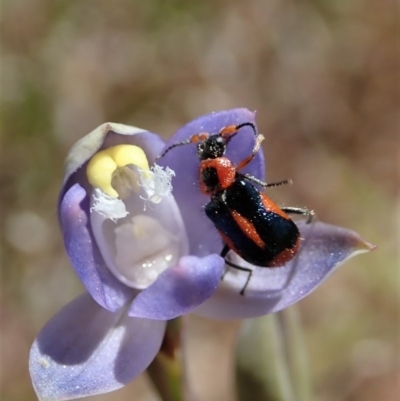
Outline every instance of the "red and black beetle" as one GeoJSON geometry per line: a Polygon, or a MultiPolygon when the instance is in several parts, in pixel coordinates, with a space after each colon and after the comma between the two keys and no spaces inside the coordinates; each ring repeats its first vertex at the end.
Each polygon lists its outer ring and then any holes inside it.
{"type": "MultiPolygon", "coordinates": [[[[307,216],[310,223],[314,212],[306,209],[291,207],[279,207],[264,193],[259,190],[256,185],[264,188],[283,185],[292,182],[288,180],[275,183],[265,183],[252,176],[238,172],[255,158],[264,137],[258,133],[254,124],[249,121],[238,125],[230,125],[222,128],[217,134],[201,133],[191,136],[188,140],[174,144],[167,148],[160,157],[162,157],[173,148],[187,144],[196,143],[200,164],[199,171],[201,192],[211,196],[210,202],[205,206],[205,213],[219,232],[225,245],[221,253],[224,258],[231,249],[243,259],[251,264],[261,267],[275,268],[283,265],[294,257],[300,247],[300,234],[297,226],[289,217],[287,213],[301,214],[307,216]],[[229,141],[246,125],[253,129],[256,140],[252,153],[236,166],[224,156],[229,141]]],[[[226,261],[227,264],[235,268],[249,273],[246,283],[241,291],[242,296],[252,276],[252,270],[226,261]]]]}

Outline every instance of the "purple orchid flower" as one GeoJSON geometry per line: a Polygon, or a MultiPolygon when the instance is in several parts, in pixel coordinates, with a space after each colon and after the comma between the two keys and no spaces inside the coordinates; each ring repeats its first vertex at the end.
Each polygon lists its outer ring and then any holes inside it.
{"type": "MultiPolygon", "coordinates": [[[[191,312],[220,319],[255,317],[281,310],[298,301],[316,288],[341,264],[350,257],[374,248],[355,232],[318,222],[310,224],[298,223],[303,239],[300,251],[294,259],[279,269],[258,268],[247,264],[235,254],[228,255],[235,263],[252,268],[254,273],[243,297],[240,292],[247,277],[247,273],[230,268],[221,281],[225,262],[219,255],[223,246],[221,238],[202,209],[210,199],[199,191],[198,174],[199,162],[195,145],[177,147],[155,162],[156,157],[168,146],[186,139],[196,133],[217,132],[224,126],[255,121],[255,114],[245,109],[234,109],[203,116],[182,127],[166,144],[155,134],[136,128],[110,123],[101,126],[75,144],[67,157],[65,177],[59,200],[59,217],[66,250],[72,266],[88,291],[66,306],[48,322],[34,342],[30,355],[30,371],[34,387],[40,400],[66,400],[113,391],[122,387],[147,368],[160,349],[167,321],[191,312]]],[[[251,153],[255,138],[251,128],[245,127],[230,141],[226,155],[236,164],[251,153]]],[[[264,180],[264,158],[261,150],[243,172],[264,180]]]]}

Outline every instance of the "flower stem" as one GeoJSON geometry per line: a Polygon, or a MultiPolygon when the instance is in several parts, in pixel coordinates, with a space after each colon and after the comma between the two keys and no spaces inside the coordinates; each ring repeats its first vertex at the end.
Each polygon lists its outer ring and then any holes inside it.
{"type": "Polygon", "coordinates": [[[301,318],[297,306],[292,306],[278,313],[278,314],[283,330],[285,342],[285,347],[287,354],[288,364],[292,381],[295,394],[298,401],[308,401],[312,400],[312,388],[306,349],[304,339],[303,332],[301,328],[301,318]]]}
{"type": "Polygon", "coordinates": [[[306,353],[301,327],[300,317],[297,308],[292,306],[279,313],[245,321],[240,329],[236,358],[236,370],[239,401],[261,400],[266,401],[312,401],[312,393],[306,353]]]}
{"type": "Polygon", "coordinates": [[[182,381],[183,370],[182,363],[180,337],[180,321],[176,319],[168,322],[167,328],[163,343],[160,351],[147,370],[150,379],[154,385],[160,397],[164,401],[184,401],[182,381]]]}
{"type": "Polygon", "coordinates": [[[275,314],[253,319],[248,319],[244,321],[240,330],[236,356],[236,373],[238,396],[239,401],[252,401],[256,400],[271,401],[296,401],[287,363],[284,338],[281,325],[278,316],[275,314]]]}

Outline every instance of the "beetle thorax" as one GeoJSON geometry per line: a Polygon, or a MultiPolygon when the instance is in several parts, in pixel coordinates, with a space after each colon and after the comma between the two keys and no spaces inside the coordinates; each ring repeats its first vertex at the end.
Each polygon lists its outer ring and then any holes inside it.
{"type": "Polygon", "coordinates": [[[223,190],[229,187],[235,180],[236,168],[232,162],[228,159],[224,157],[219,157],[219,158],[203,160],[200,165],[200,188],[203,194],[212,194],[218,191],[223,190]]]}

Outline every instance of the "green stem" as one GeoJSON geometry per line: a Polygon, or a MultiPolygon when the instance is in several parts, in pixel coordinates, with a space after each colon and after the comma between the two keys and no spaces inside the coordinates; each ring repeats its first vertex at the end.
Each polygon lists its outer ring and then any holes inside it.
{"type": "Polygon", "coordinates": [[[183,394],[183,376],[182,357],[180,337],[180,323],[178,319],[168,322],[165,336],[163,344],[159,353],[147,370],[148,375],[155,387],[160,397],[164,401],[184,401],[185,398],[183,394]]]}
{"type": "Polygon", "coordinates": [[[282,332],[282,328],[277,315],[273,314],[255,319],[249,319],[244,322],[240,331],[236,357],[236,373],[238,392],[238,399],[241,401],[252,401],[256,400],[271,401],[296,401],[294,394],[287,363],[284,339],[282,332]]]}
{"type": "Polygon", "coordinates": [[[300,401],[308,401],[312,400],[312,388],[307,355],[304,339],[303,332],[301,328],[301,317],[296,305],[279,312],[279,316],[283,330],[289,367],[293,385],[297,400],[300,401]]]}
{"type": "Polygon", "coordinates": [[[240,330],[236,356],[236,367],[239,401],[251,401],[255,400],[272,401],[312,401],[312,392],[305,345],[301,327],[300,316],[296,307],[292,307],[278,313],[244,321],[240,330]]]}

